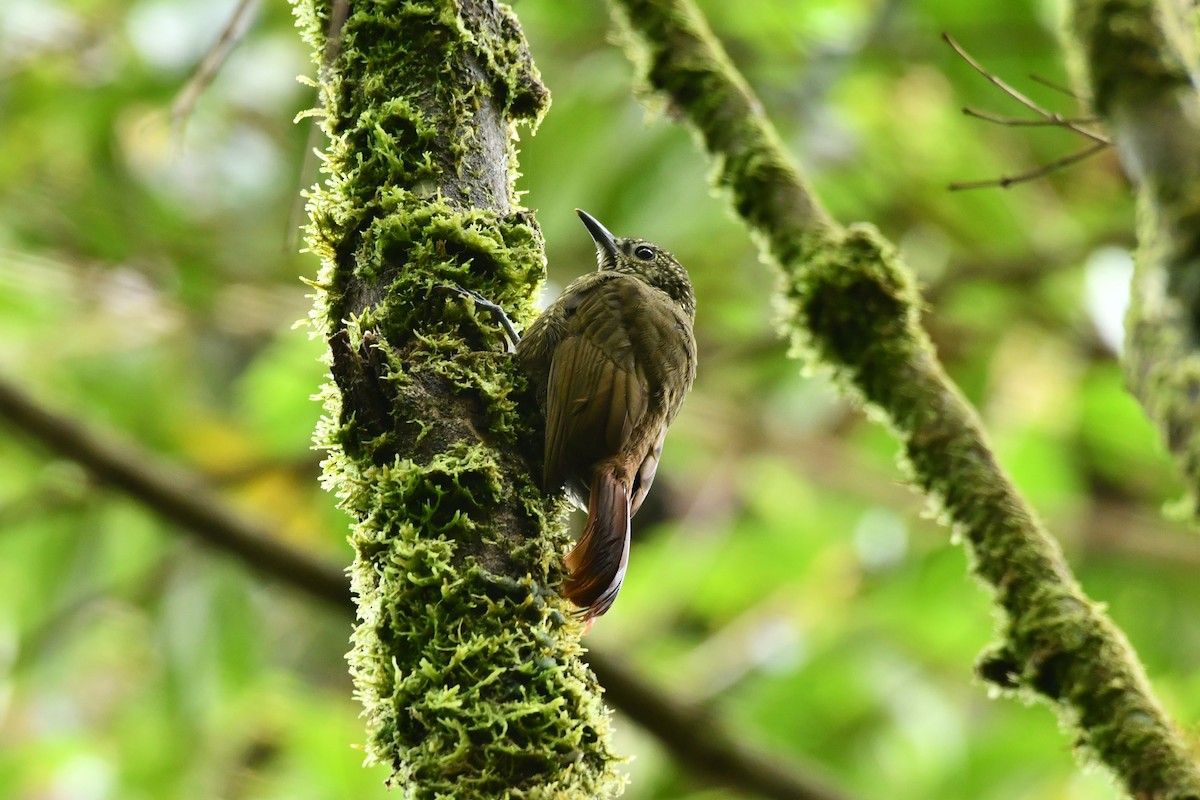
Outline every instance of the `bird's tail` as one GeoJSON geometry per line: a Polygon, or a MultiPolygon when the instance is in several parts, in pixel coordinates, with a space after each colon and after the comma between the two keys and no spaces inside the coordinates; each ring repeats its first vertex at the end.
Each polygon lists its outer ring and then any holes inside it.
{"type": "Polygon", "coordinates": [[[628,485],[619,479],[614,465],[606,465],[597,472],[591,487],[588,508],[588,519],[583,532],[575,546],[564,558],[569,575],[564,585],[564,594],[571,602],[580,607],[585,618],[590,620],[605,613],[612,605],[620,589],[627,567],[630,543],[630,501],[628,485]]]}

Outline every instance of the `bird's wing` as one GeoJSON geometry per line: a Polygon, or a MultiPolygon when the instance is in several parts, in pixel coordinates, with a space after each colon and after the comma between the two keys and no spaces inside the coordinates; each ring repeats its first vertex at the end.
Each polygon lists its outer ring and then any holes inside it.
{"type": "Polygon", "coordinates": [[[585,292],[580,292],[568,311],[566,331],[553,352],[547,389],[546,417],[546,488],[556,488],[602,459],[617,454],[647,410],[650,390],[644,367],[637,360],[632,338],[636,337],[638,309],[645,309],[645,293],[650,291],[640,280],[615,273],[610,279],[598,282],[585,292]]]}

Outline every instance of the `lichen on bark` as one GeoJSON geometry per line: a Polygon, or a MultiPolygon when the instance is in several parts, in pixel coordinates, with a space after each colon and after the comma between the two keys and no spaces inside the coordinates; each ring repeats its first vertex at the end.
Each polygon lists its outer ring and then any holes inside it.
{"type": "Polygon", "coordinates": [[[315,437],[326,453],[323,482],[351,515],[355,560],[350,572],[360,616],[348,658],[366,719],[368,760],[385,764],[407,797],[540,798],[609,797],[619,793],[607,717],[595,679],[580,658],[579,625],[556,591],[564,542],[558,502],[544,500],[532,477],[538,462],[535,412],[493,323],[462,296],[438,288],[451,283],[477,291],[503,305],[518,322],[533,317],[533,293],[545,274],[540,231],[514,194],[516,124],[536,125],[549,102],[510,9],[487,0],[414,2],[350,0],[342,25],[330,25],[339,8],[329,0],[295,0],[296,19],[319,67],[320,119],[330,142],[323,156],[325,181],[309,192],[308,248],[322,259],[315,287],[314,328],[328,339],[331,380],[322,391],[327,413],[315,437]]]}

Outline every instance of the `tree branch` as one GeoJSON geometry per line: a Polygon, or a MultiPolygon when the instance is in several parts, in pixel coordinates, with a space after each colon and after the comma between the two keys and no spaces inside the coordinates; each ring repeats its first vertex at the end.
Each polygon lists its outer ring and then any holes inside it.
{"type": "MultiPolygon", "coordinates": [[[[201,478],[126,441],[100,436],[76,421],[43,407],[11,383],[0,377],[0,418],[53,452],[79,463],[99,482],[124,492],[158,515],[218,551],[233,555],[250,569],[348,616],[355,610],[344,571],[292,547],[261,524],[229,509],[223,497],[211,490],[201,478]]],[[[777,800],[841,800],[846,796],[827,786],[812,768],[799,769],[763,751],[749,747],[718,718],[673,695],[668,688],[652,684],[619,658],[593,649],[585,657],[604,685],[605,696],[610,703],[660,740],[663,747],[690,769],[719,785],[777,800]]]]}
{"type": "Polygon", "coordinates": [[[254,570],[324,602],[352,607],[348,584],[344,571],[296,549],[285,547],[265,526],[236,514],[202,479],[129,443],[103,438],[70,418],[45,409],[11,383],[0,378],[0,415],[14,427],[56,452],[84,466],[97,481],[119,489],[214,548],[234,554],[254,570]]]}
{"type": "Polygon", "coordinates": [[[692,127],[717,165],[716,179],[769,257],[782,270],[793,315],[789,328],[798,353],[833,370],[845,390],[862,400],[876,419],[885,420],[900,441],[904,466],[970,552],[973,572],[990,587],[1003,614],[999,640],[981,662],[980,675],[1005,689],[1048,700],[1086,754],[1110,767],[1132,795],[1145,798],[1200,796],[1200,774],[1185,740],[1152,694],[1142,668],[1124,636],[1078,586],[1055,542],[994,458],[975,413],[942,369],[919,319],[921,301],[911,274],[876,230],[862,224],[843,229],[832,222],[802,181],[763,111],[694,6],[686,0],[610,0],[640,73],[692,127]]]}
{"type": "Polygon", "coordinates": [[[700,705],[684,703],[641,678],[621,661],[594,650],[588,655],[588,661],[605,687],[606,695],[625,711],[636,709],[635,721],[656,737],[688,771],[706,776],[716,783],[764,797],[782,800],[834,800],[845,796],[815,774],[800,777],[793,768],[776,758],[756,750],[722,726],[709,710],[700,705]]]}
{"type": "Polygon", "coordinates": [[[1200,511],[1200,431],[1195,410],[1200,390],[1200,96],[1195,80],[1200,71],[1194,10],[1175,0],[1077,0],[1071,3],[1067,45],[1096,110],[1111,131],[1121,163],[1138,190],[1138,243],[1130,311],[1127,317],[1125,371],[1132,390],[1160,430],[1186,477],[1194,515],[1200,511]]]}

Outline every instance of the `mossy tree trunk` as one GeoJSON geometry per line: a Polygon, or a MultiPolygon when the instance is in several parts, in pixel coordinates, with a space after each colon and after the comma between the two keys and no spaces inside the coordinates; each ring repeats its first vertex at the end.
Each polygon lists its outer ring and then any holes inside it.
{"type": "Polygon", "coordinates": [[[1200,75],[1195,4],[1172,0],[1077,0],[1071,4],[1067,40],[1085,94],[1110,130],[1123,166],[1138,190],[1138,247],[1130,310],[1127,319],[1125,367],[1130,387],[1159,428],[1186,477],[1193,515],[1200,497],[1200,92],[1197,87],[1200,75]]]}
{"type": "Polygon", "coordinates": [[[323,261],[316,285],[315,326],[329,341],[332,381],[325,389],[327,414],[317,440],[327,450],[324,480],[353,518],[353,584],[360,614],[349,662],[366,713],[368,759],[386,764],[408,797],[607,797],[618,793],[606,716],[594,678],[580,659],[579,626],[557,595],[564,533],[550,523],[559,508],[544,501],[531,476],[538,465],[533,408],[493,323],[461,296],[438,290],[448,283],[472,289],[507,307],[519,321],[533,315],[532,296],[545,271],[540,232],[514,193],[516,124],[534,126],[549,103],[514,17],[506,7],[487,1],[294,0],[300,26],[320,65],[321,118],[330,142],[324,158],[325,182],[310,193],[308,245],[323,261]]]}

